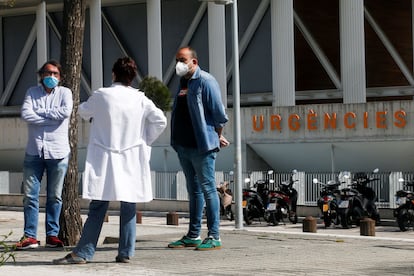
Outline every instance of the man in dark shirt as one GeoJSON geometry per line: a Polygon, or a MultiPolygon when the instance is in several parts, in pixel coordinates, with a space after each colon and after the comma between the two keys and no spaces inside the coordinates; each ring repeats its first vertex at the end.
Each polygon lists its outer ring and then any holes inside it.
{"type": "Polygon", "coordinates": [[[180,78],[180,86],[175,97],[171,118],[171,144],[177,153],[186,178],[189,201],[190,222],[187,234],[177,241],[170,243],[167,247],[172,248],[194,247],[198,250],[207,250],[220,249],[222,245],[219,232],[220,217],[219,213],[220,205],[216,189],[215,172],[215,160],[220,147],[226,147],[229,143],[221,133],[224,125],[228,120],[221,98],[219,85],[213,76],[199,68],[196,51],[189,47],[183,47],[176,53],[176,72],[180,78]],[[202,213],[205,202],[208,230],[207,237],[202,241],[200,236],[202,213]]]}

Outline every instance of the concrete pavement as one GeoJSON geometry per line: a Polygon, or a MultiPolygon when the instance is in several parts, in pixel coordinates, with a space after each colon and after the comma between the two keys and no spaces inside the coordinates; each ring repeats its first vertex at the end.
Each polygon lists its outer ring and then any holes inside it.
{"type": "MultiPolygon", "coordinates": [[[[221,231],[223,246],[221,250],[201,252],[189,248],[176,250],[166,248],[168,243],[177,239],[184,235],[188,226],[188,218],[184,215],[179,218],[179,225],[166,225],[166,216],[162,214],[143,213],[142,224],[137,224],[137,234],[136,253],[129,264],[114,263],[118,244],[104,242],[118,236],[118,216],[109,215],[109,221],[104,224],[96,254],[92,262],[82,265],[68,265],[58,266],[51,263],[52,259],[59,258],[70,252],[71,248],[50,249],[43,246],[45,242],[44,231],[44,214],[40,213],[38,238],[42,246],[37,249],[14,252],[16,261],[6,263],[0,267],[0,275],[93,275],[319,275],[414,275],[414,231],[400,232],[396,226],[376,226],[375,236],[361,236],[359,227],[348,229],[334,228],[326,229],[318,222],[316,233],[303,233],[302,223],[270,226],[265,223],[254,222],[251,226],[244,226],[242,230],[234,228],[234,222],[222,220],[221,231]]],[[[13,244],[19,240],[22,234],[23,222],[23,212],[3,210],[0,214],[0,236],[13,232],[7,239],[7,244],[13,244]]],[[[206,230],[204,223],[202,232],[205,236],[206,230]]]]}

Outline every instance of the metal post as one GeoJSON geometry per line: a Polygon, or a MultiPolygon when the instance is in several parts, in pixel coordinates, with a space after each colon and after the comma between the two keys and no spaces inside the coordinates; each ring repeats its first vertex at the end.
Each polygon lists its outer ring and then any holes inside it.
{"type": "Polygon", "coordinates": [[[234,150],[235,148],[234,157],[235,179],[235,225],[236,229],[243,229],[242,195],[242,171],[241,148],[241,133],[240,110],[240,91],[239,68],[239,52],[238,29],[238,15],[237,0],[233,0],[232,13],[232,24],[233,32],[232,30],[233,44],[233,60],[234,64],[233,71],[233,101],[234,123],[234,150]]]}
{"type": "Polygon", "coordinates": [[[335,151],[334,146],[335,148],[334,144],[331,144],[331,169],[332,179],[335,179],[335,170],[336,172],[335,163],[335,151]]]}

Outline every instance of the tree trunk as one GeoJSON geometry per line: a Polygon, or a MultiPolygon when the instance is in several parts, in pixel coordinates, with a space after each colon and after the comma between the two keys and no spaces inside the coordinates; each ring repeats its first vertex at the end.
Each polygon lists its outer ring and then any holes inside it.
{"type": "Polygon", "coordinates": [[[82,65],[83,42],[85,23],[86,0],[64,0],[63,23],[63,31],[61,45],[61,60],[63,75],[63,85],[71,89],[73,94],[73,109],[70,121],[69,134],[71,153],[69,164],[62,195],[63,204],[60,219],[60,231],[59,236],[65,245],[75,245],[79,239],[82,229],[82,221],[80,211],[79,184],[77,152],[78,132],[78,118],[77,114],[80,98],[80,85],[82,65]]]}

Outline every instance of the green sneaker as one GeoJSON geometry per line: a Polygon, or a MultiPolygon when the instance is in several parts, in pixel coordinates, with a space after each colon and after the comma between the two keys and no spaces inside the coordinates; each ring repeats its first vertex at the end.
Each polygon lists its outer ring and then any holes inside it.
{"type": "Polygon", "coordinates": [[[221,249],[222,244],[220,239],[214,239],[213,237],[209,237],[205,239],[204,239],[202,243],[196,247],[196,250],[203,250],[201,251],[214,250],[221,249]]]}
{"type": "Polygon", "coordinates": [[[169,244],[168,245],[169,248],[173,248],[175,249],[189,247],[196,247],[200,245],[202,241],[200,237],[194,238],[190,238],[186,236],[183,236],[181,239],[176,241],[169,244]]]}

